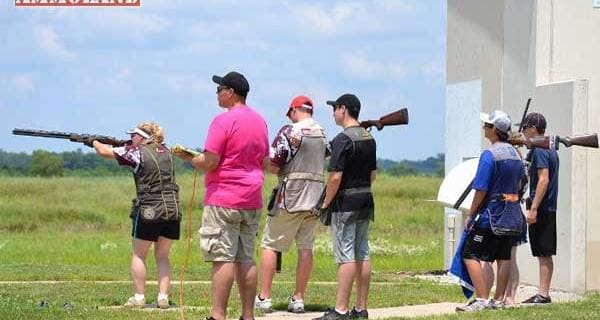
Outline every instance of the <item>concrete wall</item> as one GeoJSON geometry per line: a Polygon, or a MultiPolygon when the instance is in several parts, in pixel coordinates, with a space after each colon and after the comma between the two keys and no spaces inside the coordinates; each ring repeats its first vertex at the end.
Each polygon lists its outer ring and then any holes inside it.
{"type": "MultiPolygon", "coordinates": [[[[504,10],[504,44],[502,62],[502,104],[503,110],[509,114],[514,122],[520,122],[526,103],[527,99],[533,97],[535,90],[535,18],[535,1],[511,0],[506,0],[504,10]]],[[[531,104],[535,104],[534,100],[531,104]]]]}
{"type": "MultiPolygon", "coordinates": [[[[549,114],[550,134],[566,135],[600,131],[600,13],[600,8],[594,8],[590,0],[485,0],[448,0],[447,81],[449,89],[475,81],[481,81],[481,109],[486,112],[500,108],[509,113],[515,122],[519,121],[527,97],[534,96],[531,109],[549,114]],[[562,98],[555,97],[547,85],[576,79],[588,80],[559,84],[562,98]]],[[[561,180],[559,197],[560,217],[572,220],[559,222],[563,225],[553,286],[571,291],[600,290],[600,278],[594,270],[600,270],[600,231],[600,202],[594,190],[600,190],[600,152],[595,149],[574,149],[561,150],[561,180]]],[[[467,150],[488,147],[482,136],[479,143],[470,142],[468,147],[446,142],[447,161],[453,162],[467,150]]],[[[523,260],[522,277],[530,282],[537,283],[537,266],[531,257],[526,257],[529,247],[521,250],[523,260]]],[[[459,98],[448,99],[447,114],[457,111],[459,98]]],[[[459,133],[450,130],[445,140],[460,141],[459,133]]],[[[453,125],[465,125],[447,122],[446,127],[453,125]]]]}
{"type": "MultiPolygon", "coordinates": [[[[472,80],[448,85],[446,92],[446,122],[445,137],[445,144],[452,147],[446,150],[445,157],[445,172],[448,172],[463,161],[469,158],[478,157],[481,151],[480,149],[481,123],[480,118],[482,95],[482,80],[472,80]]],[[[446,234],[446,246],[444,252],[444,264],[446,268],[450,265],[453,255],[454,250],[463,228],[463,223],[462,212],[449,208],[445,209],[446,218],[444,222],[444,230],[452,230],[451,234],[446,234]]]]}
{"type": "MultiPolygon", "coordinates": [[[[574,132],[556,132],[564,135],[573,133],[600,132],[600,48],[600,8],[593,8],[591,0],[537,0],[537,39],[536,80],[538,84],[557,82],[575,79],[587,79],[589,83],[588,91],[587,118],[573,128],[574,132]]],[[[600,203],[597,190],[600,190],[600,151],[589,149],[586,156],[588,169],[587,176],[575,181],[577,186],[586,186],[587,200],[586,206],[587,214],[586,249],[588,258],[586,262],[586,289],[591,290],[600,290],[600,276],[596,270],[600,270],[600,231],[600,203]]]]}
{"type": "MultiPolygon", "coordinates": [[[[445,151],[445,173],[465,159],[479,156],[483,140],[479,115],[482,110],[488,112],[502,105],[502,70],[498,68],[502,63],[503,31],[503,11],[504,1],[449,0],[447,18],[447,77],[445,151]]],[[[460,211],[445,208],[446,218],[444,222],[445,238],[445,247],[444,266],[448,269],[453,255],[454,241],[461,237],[463,219],[460,211]]]]}
{"type": "Polygon", "coordinates": [[[490,1],[472,0],[448,0],[447,33],[447,84],[453,84],[481,79],[482,85],[482,105],[484,110],[492,110],[498,108],[502,103],[502,70],[498,68],[502,63],[503,33],[503,14],[504,0],[490,1]]]}
{"type": "MultiPolygon", "coordinates": [[[[560,164],[559,175],[559,195],[557,213],[557,254],[554,259],[555,269],[552,283],[552,287],[573,292],[585,292],[586,260],[585,246],[586,240],[585,232],[587,192],[575,192],[573,185],[587,176],[588,168],[586,158],[588,150],[584,148],[560,148],[559,153],[560,164]]],[[[542,111],[548,120],[548,132],[572,132],[574,128],[586,122],[587,116],[587,81],[568,81],[538,86],[535,93],[536,108],[532,107],[532,111],[542,111]]],[[[518,262],[521,273],[521,282],[538,285],[538,260],[532,257],[529,245],[524,245],[518,251],[518,262]]]]}

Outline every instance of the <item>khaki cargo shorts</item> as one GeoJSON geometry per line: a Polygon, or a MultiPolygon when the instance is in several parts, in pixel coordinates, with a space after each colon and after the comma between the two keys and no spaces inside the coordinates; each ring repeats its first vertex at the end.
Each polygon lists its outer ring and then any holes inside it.
{"type": "Polygon", "coordinates": [[[201,250],[205,261],[209,262],[216,261],[254,263],[255,259],[255,245],[259,223],[261,209],[253,210],[233,209],[214,206],[205,206],[202,219],[202,224],[199,230],[201,250]]]}
{"type": "Polygon", "coordinates": [[[285,210],[280,209],[275,216],[268,216],[263,235],[261,248],[282,252],[288,251],[291,246],[294,239],[296,242],[296,246],[298,250],[312,250],[314,244],[315,234],[315,230],[318,221],[318,217],[310,212],[305,212],[289,213],[285,210]]]}

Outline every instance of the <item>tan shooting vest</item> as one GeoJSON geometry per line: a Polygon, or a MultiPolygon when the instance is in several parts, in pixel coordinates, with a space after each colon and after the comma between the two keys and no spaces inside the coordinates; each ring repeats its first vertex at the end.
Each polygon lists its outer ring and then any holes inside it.
{"type": "Polygon", "coordinates": [[[307,211],[311,211],[314,207],[322,192],[324,187],[324,178],[323,174],[325,167],[325,158],[327,143],[322,127],[317,124],[313,119],[296,125],[301,125],[293,130],[298,130],[302,133],[299,147],[291,161],[282,167],[278,177],[280,185],[276,199],[278,199],[277,204],[272,210],[277,210],[278,207],[292,213],[307,211]]]}

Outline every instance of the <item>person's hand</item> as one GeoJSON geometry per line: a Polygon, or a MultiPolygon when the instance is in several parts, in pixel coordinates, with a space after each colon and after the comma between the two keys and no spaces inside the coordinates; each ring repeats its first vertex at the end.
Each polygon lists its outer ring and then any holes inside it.
{"type": "Polygon", "coordinates": [[[535,208],[531,208],[528,212],[527,217],[526,219],[528,224],[535,224],[537,221],[537,209],[535,208]]]}
{"type": "Polygon", "coordinates": [[[527,138],[520,132],[512,132],[510,133],[509,134],[508,141],[510,144],[520,146],[526,144],[527,140],[527,138]]]}
{"type": "Polygon", "coordinates": [[[91,148],[95,147],[93,145],[93,143],[96,139],[97,140],[94,136],[84,136],[81,141],[83,144],[91,148]]]}

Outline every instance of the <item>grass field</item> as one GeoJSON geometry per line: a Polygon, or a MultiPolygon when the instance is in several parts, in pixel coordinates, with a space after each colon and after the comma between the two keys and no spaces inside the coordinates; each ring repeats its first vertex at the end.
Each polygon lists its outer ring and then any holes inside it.
{"type": "MultiPolygon", "coordinates": [[[[130,177],[107,177],[85,178],[66,177],[49,179],[33,178],[2,178],[0,185],[0,282],[0,319],[178,319],[178,312],[150,312],[126,310],[114,307],[123,303],[131,294],[129,270],[130,256],[130,221],[128,216],[135,185],[130,177]],[[37,304],[42,300],[49,301],[49,308],[38,308],[37,304]],[[74,308],[64,309],[65,300],[72,304],[74,308]]],[[[374,187],[377,214],[370,235],[373,266],[372,288],[370,298],[370,307],[398,306],[464,300],[457,286],[439,284],[404,276],[404,272],[424,272],[443,269],[443,210],[425,199],[434,199],[441,179],[425,177],[409,177],[397,178],[383,175],[378,177],[374,187]]],[[[185,304],[195,308],[186,311],[186,318],[204,318],[210,305],[209,288],[210,264],[203,262],[199,253],[197,231],[201,218],[202,178],[199,177],[197,195],[192,216],[193,249],[185,279],[197,282],[185,286],[185,304]]],[[[334,303],[336,266],[331,255],[331,242],[328,230],[324,227],[319,228],[315,248],[315,265],[306,299],[308,309],[321,310],[334,303]]],[[[276,276],[273,296],[277,303],[275,308],[285,309],[284,301],[293,289],[296,254],[294,250],[284,254],[283,272],[276,276]]],[[[185,215],[182,227],[186,228],[188,210],[192,188],[192,175],[178,177],[185,215]]],[[[185,241],[180,241],[172,249],[173,280],[178,280],[185,251],[185,241]]],[[[154,263],[149,255],[147,296],[152,303],[156,294],[154,263]]],[[[232,293],[229,313],[232,318],[239,314],[238,297],[232,293]]],[[[270,191],[276,180],[270,176],[264,188],[265,195],[270,191]]],[[[172,287],[171,300],[178,301],[179,285],[172,287]]],[[[600,298],[593,296],[589,300],[597,306],[600,298]]],[[[522,316],[520,312],[511,310],[507,313],[522,316]]]]}

